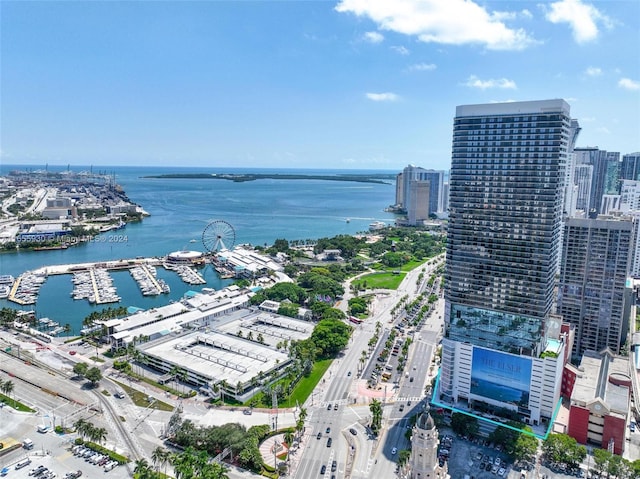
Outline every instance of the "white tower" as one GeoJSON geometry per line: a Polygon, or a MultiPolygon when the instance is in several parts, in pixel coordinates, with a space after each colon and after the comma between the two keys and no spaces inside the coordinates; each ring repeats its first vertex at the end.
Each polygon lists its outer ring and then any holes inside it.
{"type": "Polygon", "coordinates": [[[411,474],[411,479],[444,479],[449,478],[446,461],[442,467],[439,464],[437,452],[439,443],[437,430],[433,419],[428,412],[424,412],[419,416],[413,429],[411,454],[410,458],[411,474]]]}

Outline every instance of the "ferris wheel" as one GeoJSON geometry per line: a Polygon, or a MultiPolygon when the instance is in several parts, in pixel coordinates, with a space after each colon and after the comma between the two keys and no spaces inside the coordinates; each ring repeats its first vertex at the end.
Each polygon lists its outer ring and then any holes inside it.
{"type": "Polygon", "coordinates": [[[205,228],[202,235],[202,242],[206,250],[211,253],[226,249],[231,249],[235,242],[235,230],[231,224],[223,220],[213,220],[205,228]]]}

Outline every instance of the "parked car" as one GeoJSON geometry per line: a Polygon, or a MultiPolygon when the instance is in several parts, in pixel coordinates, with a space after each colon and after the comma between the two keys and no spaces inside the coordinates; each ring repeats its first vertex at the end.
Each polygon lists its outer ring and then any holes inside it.
{"type": "Polygon", "coordinates": [[[356,434],[357,436],[357,432],[354,428],[350,428],[349,431],[351,434],[355,436],[356,434]]]}

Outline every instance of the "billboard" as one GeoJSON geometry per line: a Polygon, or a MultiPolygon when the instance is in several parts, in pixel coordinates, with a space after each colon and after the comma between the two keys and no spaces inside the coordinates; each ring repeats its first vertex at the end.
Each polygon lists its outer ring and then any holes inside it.
{"type": "Polygon", "coordinates": [[[510,404],[520,407],[528,407],[531,376],[532,363],[530,358],[474,347],[473,351],[471,375],[471,385],[470,392],[475,395],[480,396],[504,403],[510,404]]]}

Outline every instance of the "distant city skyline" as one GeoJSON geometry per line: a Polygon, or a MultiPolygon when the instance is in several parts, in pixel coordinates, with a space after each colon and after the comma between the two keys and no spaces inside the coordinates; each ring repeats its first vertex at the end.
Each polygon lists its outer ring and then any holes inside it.
{"type": "Polygon", "coordinates": [[[576,146],[594,146],[623,155],[640,150],[640,59],[637,54],[640,26],[640,2],[567,0],[545,2],[440,0],[260,2],[205,1],[197,2],[26,2],[9,0],[0,2],[2,93],[0,97],[0,162],[30,165],[105,165],[359,169],[401,170],[410,163],[428,169],[449,170],[451,162],[451,123],[458,105],[564,98],[582,129],[576,146]]]}

